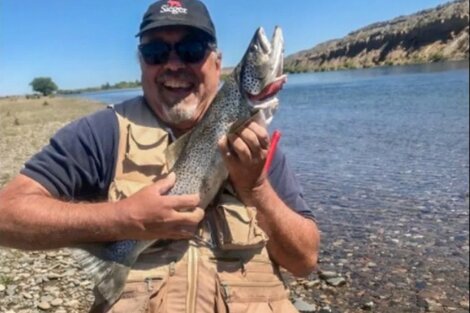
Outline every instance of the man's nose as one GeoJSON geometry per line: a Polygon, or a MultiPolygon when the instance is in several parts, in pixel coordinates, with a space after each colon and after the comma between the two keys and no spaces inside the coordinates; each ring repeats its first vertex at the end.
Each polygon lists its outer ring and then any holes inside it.
{"type": "Polygon", "coordinates": [[[169,58],[165,65],[166,68],[172,70],[172,71],[176,71],[185,67],[185,63],[181,60],[174,50],[170,52],[169,58]]]}

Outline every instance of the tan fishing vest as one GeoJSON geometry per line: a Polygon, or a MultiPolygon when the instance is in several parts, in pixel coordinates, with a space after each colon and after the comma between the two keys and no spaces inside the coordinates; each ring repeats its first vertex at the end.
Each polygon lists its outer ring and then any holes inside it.
{"type": "MultiPolygon", "coordinates": [[[[224,191],[218,198],[215,204],[206,209],[206,216],[201,224],[198,239],[183,241],[161,242],[150,248],[141,255],[129,275],[125,289],[119,301],[106,312],[123,313],[260,313],[268,312],[285,313],[298,312],[288,300],[288,291],[280,276],[278,267],[271,262],[265,247],[266,239],[264,232],[256,225],[255,209],[246,207],[228,191],[224,191]]],[[[117,160],[114,180],[109,190],[109,200],[114,201],[127,197],[164,176],[170,166],[165,158],[165,152],[171,141],[168,133],[141,99],[137,98],[114,107],[119,122],[120,136],[117,160]]]]}

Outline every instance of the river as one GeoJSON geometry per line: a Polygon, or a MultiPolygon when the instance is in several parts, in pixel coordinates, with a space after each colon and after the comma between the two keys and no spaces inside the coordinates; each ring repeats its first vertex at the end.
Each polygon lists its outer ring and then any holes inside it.
{"type": "MultiPolygon", "coordinates": [[[[323,270],[333,270],[347,279],[347,286],[333,292],[312,292],[307,297],[319,304],[329,303],[333,309],[360,307],[365,303],[374,303],[374,312],[419,312],[430,306],[430,301],[439,302],[443,311],[463,312],[464,302],[468,301],[469,227],[469,77],[468,62],[458,62],[410,66],[292,75],[280,95],[281,104],[271,128],[282,131],[281,146],[304,189],[305,198],[314,211],[322,234],[322,248],[319,267],[323,270]]],[[[115,103],[139,94],[140,90],[128,90],[80,95],[107,103],[115,103]]]]}

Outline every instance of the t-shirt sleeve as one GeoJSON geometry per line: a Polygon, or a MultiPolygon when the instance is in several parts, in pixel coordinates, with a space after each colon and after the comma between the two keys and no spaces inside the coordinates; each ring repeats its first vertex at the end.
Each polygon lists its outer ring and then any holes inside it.
{"type": "Polygon", "coordinates": [[[302,189],[294,173],[288,163],[285,154],[279,149],[277,149],[269,171],[269,179],[272,186],[279,196],[289,207],[305,217],[315,219],[315,217],[312,211],[306,202],[304,198],[302,189]]]}
{"type": "Polygon", "coordinates": [[[114,172],[114,167],[119,134],[117,117],[112,109],[105,109],[77,120],[60,129],[51,139],[48,145],[26,162],[21,173],[33,179],[45,187],[52,195],[66,199],[83,200],[102,199],[106,197],[114,172]]]}

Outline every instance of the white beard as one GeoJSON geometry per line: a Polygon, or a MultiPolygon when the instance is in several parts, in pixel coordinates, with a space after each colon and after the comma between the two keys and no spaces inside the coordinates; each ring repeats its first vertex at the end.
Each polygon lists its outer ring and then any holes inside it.
{"type": "Polygon", "coordinates": [[[166,121],[176,125],[192,120],[196,112],[198,106],[196,103],[188,105],[187,103],[182,103],[180,102],[171,107],[163,106],[162,110],[166,121]]]}

